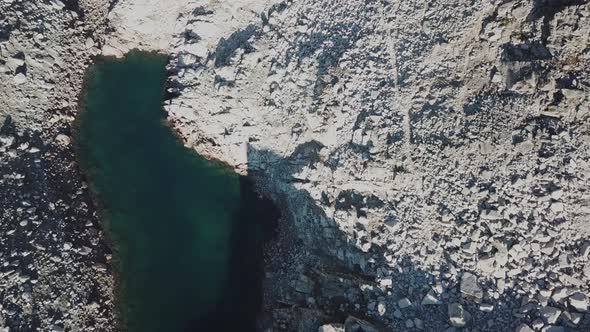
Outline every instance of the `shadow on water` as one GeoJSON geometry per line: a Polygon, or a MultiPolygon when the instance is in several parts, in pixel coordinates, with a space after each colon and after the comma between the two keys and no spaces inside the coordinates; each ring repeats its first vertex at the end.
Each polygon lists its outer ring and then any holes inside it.
{"type": "MultiPolygon", "coordinates": [[[[401,331],[458,331],[462,329],[452,327],[449,321],[448,304],[459,303],[472,315],[465,328],[475,331],[514,331],[521,324],[540,319],[542,306],[534,299],[529,299],[519,290],[507,286],[500,290],[493,279],[480,278],[480,286],[494,294],[493,298],[485,294],[481,302],[460,293],[459,281],[464,270],[450,255],[446,255],[437,267],[423,268],[424,248],[413,240],[406,245],[413,246],[413,255],[400,255],[388,264],[385,255],[396,255],[388,247],[393,244],[404,245],[405,239],[392,236],[381,245],[374,245],[366,252],[361,251],[350,234],[345,232],[302,187],[310,183],[298,177],[304,167],[314,168],[317,163],[325,162],[318,157],[322,146],[312,141],[299,145],[290,156],[281,156],[274,153],[249,147],[248,152],[249,173],[266,194],[280,206],[282,213],[276,237],[272,244],[272,254],[279,259],[266,261],[265,272],[272,277],[265,279],[264,296],[265,319],[261,325],[263,331],[317,331],[319,326],[330,323],[344,324],[346,332],[401,331]],[[436,295],[443,303],[436,305],[420,305],[425,296],[434,289],[440,290],[434,285],[439,285],[443,291],[436,295]],[[410,300],[412,306],[400,310],[397,302],[405,297],[410,300]],[[351,316],[370,322],[371,328],[362,328],[351,316]],[[494,309],[490,312],[480,310],[480,303],[492,304],[494,309]],[[391,279],[391,287],[382,287],[378,279],[391,279]],[[385,311],[382,315],[378,313],[377,303],[383,303],[385,311]],[[414,319],[419,319],[422,327],[416,328],[414,319]]],[[[363,212],[366,207],[375,206],[374,198],[357,192],[350,196],[349,188],[331,197],[323,197],[319,204],[333,207],[352,216],[363,212]],[[349,197],[345,205],[337,198],[349,197]]],[[[587,331],[590,325],[590,316],[586,315],[577,325],[571,324],[563,314],[554,325],[567,327],[567,331],[587,331]]],[[[358,231],[367,231],[373,239],[391,232],[385,222],[371,232],[358,223],[354,226],[358,231]]],[[[396,207],[383,204],[383,208],[392,210],[396,207]]],[[[444,236],[433,231],[432,238],[444,236]]],[[[549,300],[549,305],[563,307],[549,300]]]]}
{"type": "MultiPolygon", "coordinates": [[[[97,93],[93,101],[86,95],[85,104],[79,118],[79,138],[81,161],[100,203],[105,207],[104,214],[119,262],[123,314],[131,332],[190,331],[316,331],[322,323],[348,323],[347,331],[371,331],[359,327],[350,316],[371,321],[376,330],[407,331],[407,319],[421,317],[425,331],[442,331],[449,327],[446,305],[424,306],[418,305],[434,284],[443,285],[445,303],[460,302],[473,316],[468,326],[484,331],[512,330],[525,320],[529,321],[539,317],[538,309],[514,315],[521,305],[522,297],[508,288],[496,299],[483,299],[495,304],[493,313],[480,312],[477,303],[463,298],[458,291],[457,276],[448,277],[460,267],[448,257],[435,271],[420,269],[421,246],[416,246],[415,255],[400,257],[389,268],[385,258],[390,250],[385,247],[401,239],[389,238],[382,246],[374,245],[366,252],[360,251],[357,239],[329,217],[302,186],[311,185],[308,180],[297,177],[305,167],[313,168],[324,161],[318,156],[323,146],[315,141],[302,144],[288,157],[248,147],[249,173],[259,191],[268,194],[268,199],[261,199],[248,179],[237,176],[227,166],[203,160],[181,145],[170,129],[162,125],[166,57],[132,51],[123,62],[105,60],[96,66],[107,64],[104,72],[95,72],[90,81],[97,80],[99,86],[85,90],[97,93]],[[406,296],[413,306],[396,314],[397,301],[406,296]],[[391,278],[392,288],[382,288],[377,279],[391,278]],[[375,303],[384,303],[386,311],[383,315],[376,314],[375,303]],[[263,254],[265,242],[267,257],[263,271],[263,254]]],[[[388,210],[396,208],[367,195],[349,189],[331,196],[322,196],[322,204],[353,216],[379,205],[388,210]]],[[[358,222],[352,227],[373,237],[389,233],[384,223],[371,231],[358,222]]]]}
{"type": "Polygon", "coordinates": [[[88,70],[76,135],[81,168],[85,171],[97,201],[101,207],[106,230],[112,242],[117,261],[120,310],[127,331],[254,331],[261,303],[262,253],[264,243],[271,237],[279,213],[272,203],[256,194],[248,180],[233,173],[227,165],[205,160],[183,146],[164,123],[163,100],[167,58],[163,55],[133,51],[122,60],[101,59],[88,70]]]}
{"type": "Polygon", "coordinates": [[[275,235],[276,224],[280,217],[280,213],[276,206],[267,198],[256,195],[251,180],[245,177],[240,177],[240,189],[242,199],[238,208],[234,215],[234,220],[255,220],[262,221],[255,223],[237,222],[231,231],[231,239],[232,251],[230,262],[229,279],[220,303],[216,304],[206,316],[193,319],[185,332],[202,331],[204,327],[215,328],[216,331],[235,331],[237,327],[242,331],[252,331],[257,330],[253,324],[259,315],[262,307],[262,281],[264,277],[263,260],[263,247],[261,243],[269,243],[275,235]],[[247,271],[252,273],[243,273],[247,271]]]}

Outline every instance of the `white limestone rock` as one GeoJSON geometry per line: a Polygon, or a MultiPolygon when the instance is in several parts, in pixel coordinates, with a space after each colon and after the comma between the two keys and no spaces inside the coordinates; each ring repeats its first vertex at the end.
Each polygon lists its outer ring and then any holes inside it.
{"type": "Polygon", "coordinates": [[[19,74],[14,75],[13,79],[15,84],[18,85],[20,85],[26,82],[27,79],[25,74],[21,73],[17,73],[19,74]]]}

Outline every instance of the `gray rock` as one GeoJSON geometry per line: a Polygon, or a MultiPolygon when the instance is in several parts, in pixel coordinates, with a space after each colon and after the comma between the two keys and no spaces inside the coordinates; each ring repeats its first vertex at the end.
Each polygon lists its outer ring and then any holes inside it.
{"type": "Polygon", "coordinates": [[[557,321],[562,311],[554,307],[549,306],[545,306],[547,307],[544,307],[539,311],[542,318],[546,323],[550,324],[554,324],[557,321]]]}
{"type": "Polygon", "coordinates": [[[298,292],[306,294],[311,294],[313,290],[314,286],[314,284],[312,280],[306,276],[304,275],[300,275],[298,280],[293,281],[295,290],[298,292]]]}
{"type": "Polygon", "coordinates": [[[63,332],[65,331],[63,327],[58,325],[53,325],[52,324],[50,332],[51,331],[52,332],[63,332]]]}
{"type": "Polygon", "coordinates": [[[71,144],[71,138],[68,136],[64,134],[58,134],[56,138],[56,142],[61,145],[63,146],[67,146],[71,144]]]}
{"type": "Polygon", "coordinates": [[[465,272],[461,278],[460,289],[465,296],[472,297],[476,299],[481,300],[483,296],[483,292],[481,288],[478,283],[477,278],[473,273],[465,272]]]}
{"type": "Polygon", "coordinates": [[[414,323],[412,319],[408,319],[405,321],[405,325],[407,329],[412,329],[414,327],[414,323]]]}
{"type": "Polygon", "coordinates": [[[588,297],[584,294],[580,292],[579,292],[572,294],[568,299],[569,304],[575,309],[580,312],[587,312],[588,310],[588,297]]]}
{"type": "Polygon", "coordinates": [[[515,330],[515,332],[534,332],[534,330],[529,327],[529,326],[525,324],[520,324],[515,330]]]}
{"type": "Polygon", "coordinates": [[[486,312],[492,312],[494,309],[494,305],[490,304],[481,304],[479,308],[480,308],[481,311],[486,312]]]}
{"type": "Polygon", "coordinates": [[[345,328],[343,324],[325,324],[327,325],[322,325],[318,330],[318,332],[344,332],[345,330],[345,328]]]}
{"type": "Polygon", "coordinates": [[[374,326],[370,323],[364,320],[362,320],[352,316],[349,316],[346,320],[344,326],[345,324],[345,331],[348,332],[379,332],[375,326],[374,326]]]}
{"type": "Polygon", "coordinates": [[[422,320],[418,318],[414,318],[413,323],[414,321],[414,326],[418,329],[420,330],[424,329],[424,325],[422,320]]]}
{"type": "Polygon", "coordinates": [[[448,305],[448,312],[449,320],[452,326],[457,327],[463,327],[467,325],[471,318],[471,314],[463,308],[462,304],[456,303],[452,303],[448,305]]]}
{"type": "Polygon", "coordinates": [[[379,301],[377,305],[377,311],[380,316],[383,316],[386,312],[386,306],[385,302],[381,301],[379,301]]]}
{"type": "Polygon", "coordinates": [[[431,290],[425,295],[421,302],[422,305],[438,305],[442,303],[438,298],[435,292],[431,290]]]}
{"type": "Polygon", "coordinates": [[[13,79],[15,84],[20,85],[26,82],[27,79],[26,78],[25,74],[21,73],[17,73],[19,74],[14,75],[13,79]]]}
{"type": "Polygon", "coordinates": [[[398,307],[399,305],[400,309],[404,309],[409,307],[413,305],[412,304],[411,301],[407,298],[403,298],[398,301],[398,307]]]}

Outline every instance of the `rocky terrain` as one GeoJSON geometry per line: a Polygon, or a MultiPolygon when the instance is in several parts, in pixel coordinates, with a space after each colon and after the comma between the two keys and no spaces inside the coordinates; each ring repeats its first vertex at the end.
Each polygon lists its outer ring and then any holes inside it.
{"type": "Polygon", "coordinates": [[[82,2],[1,0],[0,5],[0,235],[0,331],[116,331],[113,297],[113,277],[110,262],[111,254],[101,230],[101,224],[86,186],[77,167],[71,139],[73,120],[77,110],[77,97],[82,85],[82,77],[91,55],[99,51],[93,37],[102,31],[108,6],[91,6],[82,2]]]}
{"type": "Polygon", "coordinates": [[[106,331],[113,310],[108,256],[93,207],[76,169],[69,137],[83,70],[91,54],[120,55],[134,48],[171,53],[169,96],[165,106],[169,120],[188,145],[204,156],[223,160],[254,179],[260,189],[283,209],[278,239],[269,250],[263,331],[589,331],[590,233],[590,4],[585,0],[473,1],[442,0],[431,2],[384,0],[261,1],[146,0],[43,2],[4,0],[0,4],[1,85],[0,114],[12,116],[2,133],[2,221],[2,313],[6,325],[19,332],[35,325],[86,331],[86,317],[93,317],[96,331],[106,331]],[[55,279],[68,290],[70,311],[54,304],[63,293],[55,286],[55,279]],[[93,296],[90,289],[105,289],[93,296]],[[58,272],[44,271],[54,265],[58,272]]]}

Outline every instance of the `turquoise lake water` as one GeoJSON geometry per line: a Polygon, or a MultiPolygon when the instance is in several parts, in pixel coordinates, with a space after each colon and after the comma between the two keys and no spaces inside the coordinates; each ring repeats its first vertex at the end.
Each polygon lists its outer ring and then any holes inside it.
{"type": "Polygon", "coordinates": [[[205,160],[183,146],[166,124],[162,105],[164,101],[167,56],[134,51],[121,60],[102,58],[88,70],[77,125],[76,139],[80,163],[94,193],[115,252],[119,286],[118,301],[125,329],[132,332],[219,331],[254,331],[261,300],[262,250],[264,242],[270,238],[278,213],[272,204],[255,193],[248,180],[235,174],[227,166],[205,160]]]}

